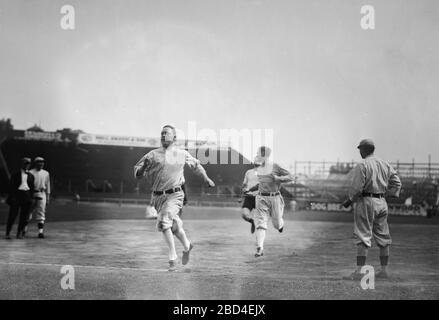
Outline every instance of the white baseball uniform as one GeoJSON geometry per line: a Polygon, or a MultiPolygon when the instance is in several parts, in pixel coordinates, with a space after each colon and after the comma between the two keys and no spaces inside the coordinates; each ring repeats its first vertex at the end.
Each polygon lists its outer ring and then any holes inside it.
{"type": "Polygon", "coordinates": [[[267,229],[268,218],[271,217],[273,226],[278,230],[283,227],[284,223],[283,217],[284,205],[284,201],[280,191],[281,182],[275,180],[274,175],[279,176],[285,176],[290,175],[289,171],[274,163],[267,163],[256,168],[256,170],[259,182],[259,190],[256,196],[256,207],[255,224],[257,229],[267,229]],[[264,195],[269,193],[274,195],[264,195]]]}
{"type": "Polygon", "coordinates": [[[399,196],[401,186],[401,182],[394,168],[388,163],[372,155],[367,157],[353,169],[353,174],[349,194],[349,198],[354,204],[354,233],[356,244],[364,243],[367,247],[371,247],[371,241],[373,237],[379,246],[384,246],[388,245],[392,242],[387,221],[388,211],[387,203],[384,197],[385,194],[399,196]]]}
{"type": "Polygon", "coordinates": [[[174,223],[182,227],[182,222],[178,214],[183,205],[184,195],[184,191],[179,191],[168,194],[163,194],[157,195],[153,192],[161,192],[179,187],[185,182],[184,177],[184,168],[185,164],[195,171],[202,169],[200,162],[187,151],[172,145],[166,149],[162,147],[153,150],[143,156],[134,167],[134,175],[137,176],[137,172],[143,165],[145,161],[147,163],[144,175],[146,178],[152,180],[152,204],[158,212],[157,223],[157,227],[158,231],[163,231],[172,227],[174,223]]]}
{"type": "Polygon", "coordinates": [[[39,170],[35,169],[30,170],[35,179],[34,181],[35,191],[33,195],[34,202],[29,219],[30,221],[34,215],[36,220],[36,221],[43,223],[45,222],[46,208],[47,199],[50,195],[51,191],[50,186],[50,177],[49,172],[43,169],[39,170]]]}

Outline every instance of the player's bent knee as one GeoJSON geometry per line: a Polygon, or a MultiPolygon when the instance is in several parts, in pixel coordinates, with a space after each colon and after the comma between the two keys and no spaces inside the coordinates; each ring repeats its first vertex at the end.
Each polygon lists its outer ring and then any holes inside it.
{"type": "Polygon", "coordinates": [[[162,221],[161,221],[157,223],[157,231],[159,232],[163,232],[163,233],[167,231],[167,230],[172,228],[172,226],[168,226],[167,224],[162,221]]]}
{"type": "Polygon", "coordinates": [[[179,223],[177,220],[173,220],[172,227],[171,226],[171,231],[175,234],[181,231],[179,230],[182,230],[183,224],[181,221],[179,223]]]}

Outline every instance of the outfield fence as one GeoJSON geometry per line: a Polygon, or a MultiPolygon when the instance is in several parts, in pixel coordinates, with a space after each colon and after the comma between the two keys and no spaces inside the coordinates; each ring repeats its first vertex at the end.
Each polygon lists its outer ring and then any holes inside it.
{"type": "MultiPolygon", "coordinates": [[[[359,162],[349,161],[351,162],[311,161],[295,161],[290,167],[290,171],[296,175],[303,175],[311,177],[327,177],[331,175],[344,174],[348,174],[355,166],[359,162]]],[[[439,179],[439,163],[435,162],[431,162],[431,158],[429,157],[427,162],[416,162],[414,158],[411,162],[399,162],[401,161],[389,162],[394,167],[401,177],[408,178],[424,178],[439,179]]]]}

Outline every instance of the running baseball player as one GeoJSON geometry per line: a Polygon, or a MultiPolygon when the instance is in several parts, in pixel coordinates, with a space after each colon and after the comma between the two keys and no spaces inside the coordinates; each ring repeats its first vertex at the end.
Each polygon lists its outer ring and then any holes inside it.
{"type": "Polygon", "coordinates": [[[254,165],[255,167],[249,170],[245,174],[244,179],[242,187],[242,192],[244,196],[243,199],[242,210],[241,214],[243,219],[251,224],[251,233],[253,234],[255,231],[254,214],[254,210],[256,206],[255,202],[255,198],[257,193],[257,186],[259,182],[256,170],[256,167],[260,165],[255,163],[254,165]],[[255,191],[249,191],[253,189],[255,191]]]}
{"type": "Polygon", "coordinates": [[[373,141],[369,139],[363,139],[358,146],[360,154],[364,161],[358,164],[353,170],[353,174],[352,181],[350,186],[348,198],[342,205],[346,208],[353,204],[354,206],[354,231],[355,243],[357,246],[357,268],[352,274],[343,278],[353,280],[361,280],[364,275],[361,274],[361,268],[365,265],[368,251],[372,244],[372,237],[380,248],[380,258],[381,270],[376,274],[376,278],[388,278],[387,269],[389,257],[389,247],[392,242],[387,221],[388,209],[385,196],[399,197],[401,186],[401,182],[394,168],[388,163],[378,158],[374,155],[375,145],[373,141]]]}
{"type": "Polygon", "coordinates": [[[193,170],[202,177],[207,184],[211,187],[215,186],[214,182],[208,177],[205,170],[197,159],[192,156],[188,151],[180,149],[175,146],[176,136],[176,131],[173,126],[167,125],[162,128],[161,135],[161,141],[162,147],[153,150],[142,157],[134,167],[134,176],[139,179],[145,177],[152,181],[152,204],[157,211],[157,228],[159,232],[162,232],[169,249],[169,271],[175,271],[177,268],[177,261],[178,257],[175,248],[174,235],[177,237],[184,247],[182,258],[182,264],[185,265],[189,262],[189,255],[194,246],[187,237],[183,227],[183,223],[178,214],[183,206],[184,197],[184,193],[181,186],[184,182],[184,167],[186,163],[193,170]]]}
{"type": "Polygon", "coordinates": [[[34,160],[35,167],[29,171],[35,178],[34,183],[35,187],[33,195],[33,200],[34,202],[28,219],[26,223],[24,234],[28,231],[28,224],[34,216],[38,226],[38,238],[42,239],[45,238],[44,231],[44,226],[46,218],[46,210],[50,200],[50,195],[51,191],[50,186],[50,176],[49,172],[44,169],[45,162],[44,158],[40,157],[36,157],[34,160]]]}
{"type": "Polygon", "coordinates": [[[294,180],[294,177],[285,169],[270,160],[271,149],[262,145],[258,150],[255,162],[260,165],[256,167],[257,178],[259,183],[258,192],[256,196],[256,209],[255,220],[256,230],[257,250],[254,257],[259,257],[263,256],[264,247],[264,243],[269,216],[271,218],[273,226],[280,232],[282,232],[284,228],[283,212],[284,210],[284,201],[280,191],[281,183],[290,182],[294,180]]]}

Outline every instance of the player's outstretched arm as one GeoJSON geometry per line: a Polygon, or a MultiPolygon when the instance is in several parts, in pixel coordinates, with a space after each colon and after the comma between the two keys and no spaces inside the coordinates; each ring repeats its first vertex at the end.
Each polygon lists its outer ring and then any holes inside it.
{"type": "Polygon", "coordinates": [[[151,156],[149,152],[148,154],[144,155],[136,164],[134,167],[134,175],[136,179],[139,179],[143,177],[148,169],[151,163],[151,156]]]}
{"type": "Polygon", "coordinates": [[[287,170],[276,164],[274,164],[273,171],[273,175],[276,181],[278,181],[282,183],[292,182],[295,181],[295,177],[287,170]]]}
{"type": "Polygon", "coordinates": [[[204,180],[205,183],[210,187],[215,187],[215,184],[212,179],[209,178],[205,170],[202,166],[201,164],[198,164],[195,170],[204,180]]]}
{"type": "Polygon", "coordinates": [[[274,175],[275,180],[276,180],[283,183],[292,182],[295,180],[294,175],[293,177],[290,173],[289,175],[280,176],[278,175],[274,175]]]}
{"type": "Polygon", "coordinates": [[[190,153],[186,151],[186,164],[196,173],[203,178],[204,182],[210,187],[215,187],[215,184],[212,179],[209,178],[205,170],[198,159],[194,158],[190,153]]]}

